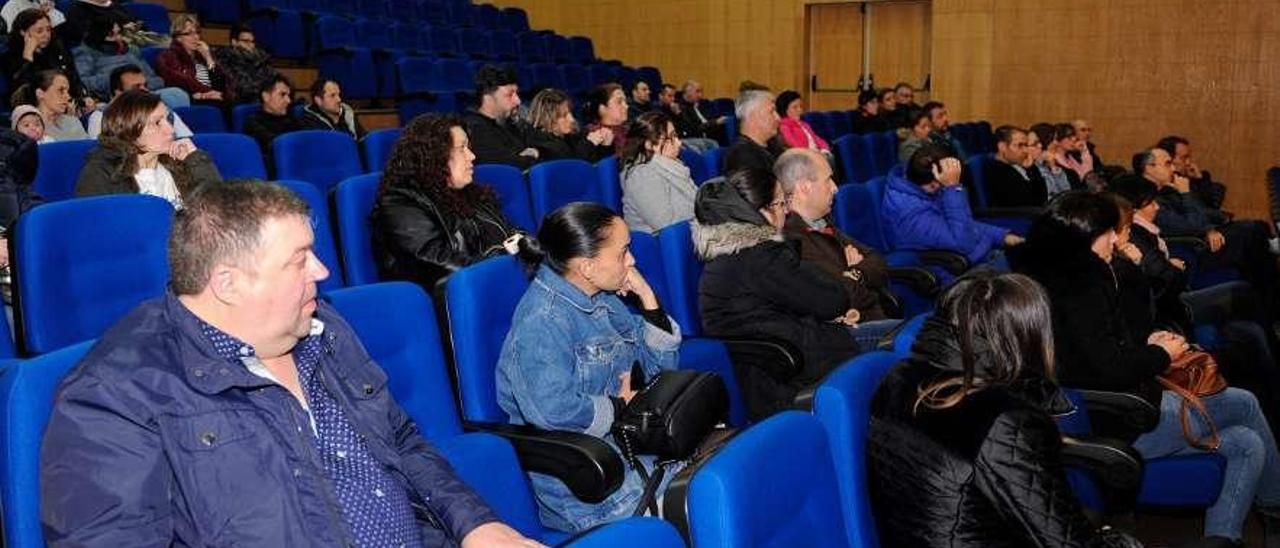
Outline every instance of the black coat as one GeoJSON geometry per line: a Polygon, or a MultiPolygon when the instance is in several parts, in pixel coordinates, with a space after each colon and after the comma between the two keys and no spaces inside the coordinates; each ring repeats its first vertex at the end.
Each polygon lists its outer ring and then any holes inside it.
{"type": "Polygon", "coordinates": [[[5,128],[0,128],[0,228],[9,227],[23,213],[35,206],[44,203],[44,199],[32,187],[38,163],[37,143],[18,132],[5,128]]]}
{"type": "Polygon", "coordinates": [[[613,154],[613,146],[598,147],[589,142],[583,133],[575,133],[564,136],[557,136],[549,132],[538,130],[528,132],[528,144],[539,151],[538,162],[565,159],[578,159],[593,163],[613,154]]]}
{"type": "Polygon", "coordinates": [[[74,59],[58,40],[54,39],[48,46],[33,55],[33,59],[29,61],[22,57],[22,49],[10,50],[4,53],[3,60],[5,73],[14,89],[23,84],[35,85],[34,79],[38,73],[47,70],[59,70],[67,77],[69,84],[69,94],[77,100],[91,94],[80,78],[74,59]]]}
{"type": "Polygon", "coordinates": [[[860,110],[854,113],[852,117],[852,132],[855,134],[862,134],[883,132],[893,129],[891,122],[886,116],[879,114],[870,117],[860,110]]]}
{"type": "MultiPolygon", "coordinates": [[[[277,137],[284,134],[302,130],[311,129],[305,120],[288,114],[280,115],[271,114],[265,111],[258,111],[249,116],[245,121],[244,133],[251,137],[258,143],[268,169],[274,169],[273,151],[271,143],[277,137]]],[[[316,161],[324,161],[320,157],[316,161]]]]}
{"type": "MultiPolygon", "coordinates": [[[[1041,207],[1045,205],[1048,196],[1047,189],[1042,178],[1024,177],[1014,166],[994,158],[986,160],[986,184],[988,207],[1041,207]]],[[[1038,169],[1031,167],[1026,172],[1034,172],[1038,175],[1038,169]]]]}
{"type": "Polygon", "coordinates": [[[699,303],[704,331],[711,337],[764,339],[784,341],[799,349],[805,363],[801,371],[777,372],[769,369],[773,364],[745,363],[735,359],[735,366],[752,416],[759,418],[789,406],[797,392],[818,382],[827,372],[858,353],[859,348],[846,326],[831,322],[851,309],[848,295],[839,281],[815,264],[802,261],[796,243],[787,243],[772,226],[734,222],[706,225],[694,221],[693,236],[695,248],[706,263],[699,286],[699,303]]]}
{"type": "Polygon", "coordinates": [[[781,151],[774,148],[774,140],[769,141],[768,146],[762,146],[743,134],[724,154],[724,166],[723,173],[727,174],[737,170],[751,168],[772,171],[774,162],[781,151]]]}
{"type": "Polygon", "coordinates": [[[1047,293],[1051,304],[1058,380],[1065,386],[1135,393],[1158,406],[1160,390],[1153,378],[1170,366],[1170,356],[1158,346],[1147,344],[1145,335],[1139,338],[1129,326],[1125,317],[1118,281],[1110,266],[1087,249],[1072,252],[1070,245],[1029,239],[1027,243],[1008,250],[1007,254],[1013,270],[1026,274],[1042,285],[1047,293]]]}
{"type": "Polygon", "coordinates": [[[371,215],[374,252],[380,274],[383,278],[412,281],[432,293],[436,282],[458,269],[493,255],[506,253],[501,245],[505,239],[517,232],[502,214],[497,204],[478,197],[479,188],[467,187],[474,206],[470,216],[444,215],[438,206],[419,186],[393,185],[380,194],[371,215]]]}
{"type": "Polygon", "coordinates": [[[516,122],[509,120],[500,122],[473,110],[465,113],[462,118],[467,131],[471,150],[476,155],[475,164],[504,164],[513,166],[523,170],[532,166],[538,160],[532,157],[519,155],[521,151],[530,147],[528,136],[531,131],[516,122]]]}
{"type": "MultiPolygon", "coordinates": [[[[930,319],[918,337],[910,360],[891,371],[878,387],[872,403],[872,419],[868,435],[867,456],[869,490],[881,542],[883,546],[980,547],[1085,547],[1097,542],[1066,478],[1062,462],[1060,434],[1050,414],[1071,409],[1054,385],[1040,377],[1017,381],[1014,385],[996,385],[969,395],[956,405],[946,409],[914,408],[920,386],[943,376],[962,372],[959,344],[953,331],[941,321],[930,319]]],[[[987,367],[979,356],[977,368],[987,367]]]]}

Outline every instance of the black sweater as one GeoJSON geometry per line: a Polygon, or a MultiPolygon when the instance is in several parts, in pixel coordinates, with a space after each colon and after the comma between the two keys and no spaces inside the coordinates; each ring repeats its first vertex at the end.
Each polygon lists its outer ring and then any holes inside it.
{"type": "Polygon", "coordinates": [[[538,160],[532,157],[520,155],[520,152],[530,147],[528,136],[529,130],[509,120],[500,122],[476,111],[468,111],[462,118],[467,130],[471,149],[476,157],[475,164],[505,164],[525,170],[538,160]]]}

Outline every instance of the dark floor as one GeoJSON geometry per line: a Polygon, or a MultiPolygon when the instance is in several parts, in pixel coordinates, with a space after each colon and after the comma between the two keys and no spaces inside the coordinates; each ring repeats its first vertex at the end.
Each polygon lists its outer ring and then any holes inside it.
{"type": "MultiPolygon", "coordinates": [[[[1147,548],[1167,547],[1174,548],[1182,544],[1198,539],[1202,533],[1203,519],[1195,514],[1162,514],[1158,515],[1148,514],[1140,514],[1137,519],[1136,535],[1147,548]]],[[[1250,518],[1246,523],[1244,536],[1246,548],[1263,548],[1263,535],[1260,522],[1255,518],[1250,518]]]]}

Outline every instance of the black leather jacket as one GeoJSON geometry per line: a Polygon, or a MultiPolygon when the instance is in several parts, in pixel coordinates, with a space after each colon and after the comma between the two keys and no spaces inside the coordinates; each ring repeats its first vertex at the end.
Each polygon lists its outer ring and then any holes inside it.
{"type": "Polygon", "coordinates": [[[408,185],[394,185],[382,192],[371,215],[374,252],[382,278],[413,281],[431,292],[438,281],[456,270],[493,255],[506,253],[501,245],[505,239],[517,232],[506,219],[496,204],[477,199],[472,216],[464,217],[443,214],[438,206],[421,188],[408,185]]]}
{"type": "MultiPolygon", "coordinates": [[[[1083,547],[1101,542],[1082,512],[1067,482],[1061,460],[1059,433],[1050,414],[1072,409],[1053,384],[1042,378],[1016,381],[1015,385],[995,386],[973,393],[951,408],[936,410],[921,406],[913,412],[919,386],[943,375],[961,373],[960,350],[954,331],[944,322],[931,318],[917,339],[912,358],[889,373],[874,395],[867,456],[869,487],[880,538],[883,546],[978,547],[1083,547]]],[[[979,371],[987,354],[980,343],[977,349],[979,371]]]]}

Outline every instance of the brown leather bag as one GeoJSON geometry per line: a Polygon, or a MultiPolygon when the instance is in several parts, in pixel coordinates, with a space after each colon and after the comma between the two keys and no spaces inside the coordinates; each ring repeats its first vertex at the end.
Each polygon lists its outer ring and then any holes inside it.
{"type": "Polygon", "coordinates": [[[1185,353],[1171,364],[1157,379],[1165,388],[1178,394],[1182,399],[1180,418],[1184,436],[1191,446],[1201,449],[1216,451],[1221,443],[1217,428],[1208,414],[1201,397],[1217,394],[1229,387],[1221,375],[1215,359],[1208,352],[1193,350],[1185,353]],[[1193,408],[1209,427],[1209,436],[1207,441],[1194,435],[1191,428],[1190,413],[1193,408]]]}

